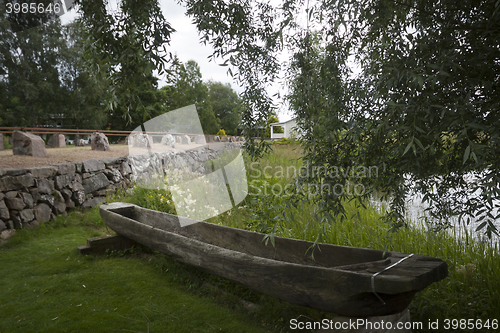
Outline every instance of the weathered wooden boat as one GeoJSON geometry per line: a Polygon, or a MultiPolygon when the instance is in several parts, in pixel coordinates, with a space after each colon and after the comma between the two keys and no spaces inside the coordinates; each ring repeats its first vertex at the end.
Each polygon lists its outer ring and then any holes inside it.
{"type": "Polygon", "coordinates": [[[322,244],[317,245],[312,259],[309,252],[312,242],[275,237],[275,246],[263,242],[264,234],[202,222],[181,227],[176,216],[123,203],[113,203],[100,206],[100,214],[108,226],[120,235],[168,255],[180,261],[241,284],[251,289],[289,302],[341,315],[362,317],[388,315],[401,312],[406,309],[416,293],[433,283],[445,278],[448,274],[447,265],[444,261],[431,257],[369,249],[322,244]]]}

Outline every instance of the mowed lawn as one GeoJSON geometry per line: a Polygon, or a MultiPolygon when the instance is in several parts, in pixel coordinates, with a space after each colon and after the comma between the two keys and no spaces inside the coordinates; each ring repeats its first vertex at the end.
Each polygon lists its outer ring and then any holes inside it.
{"type": "Polygon", "coordinates": [[[225,304],[211,295],[200,296],[189,291],[184,284],[179,283],[175,272],[170,275],[168,267],[159,256],[147,251],[134,251],[125,255],[109,254],[94,256],[82,256],[76,251],[77,246],[85,244],[87,238],[106,234],[106,229],[100,223],[97,208],[85,214],[76,212],[35,230],[23,230],[0,246],[0,333],[23,332],[220,332],[271,332],[248,311],[233,304],[225,304]]]}

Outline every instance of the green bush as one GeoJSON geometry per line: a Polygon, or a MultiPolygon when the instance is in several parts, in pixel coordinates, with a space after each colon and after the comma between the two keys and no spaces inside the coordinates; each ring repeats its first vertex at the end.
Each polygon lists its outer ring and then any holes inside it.
{"type": "Polygon", "coordinates": [[[217,133],[218,136],[222,136],[226,137],[226,134],[224,129],[220,129],[217,133]]]}

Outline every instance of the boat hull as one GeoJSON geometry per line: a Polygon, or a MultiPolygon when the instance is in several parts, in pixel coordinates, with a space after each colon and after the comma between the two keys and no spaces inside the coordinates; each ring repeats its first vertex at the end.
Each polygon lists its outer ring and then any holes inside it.
{"type": "Polygon", "coordinates": [[[414,256],[374,278],[375,289],[372,288],[371,277],[376,273],[406,257],[403,253],[320,244],[314,253],[314,260],[310,257],[311,242],[275,237],[275,246],[262,242],[264,235],[259,233],[226,227],[204,222],[200,222],[181,228],[176,216],[146,209],[130,204],[115,203],[101,206],[100,213],[106,224],[118,234],[166,254],[182,262],[199,268],[205,271],[243,285],[251,289],[289,302],[345,316],[378,316],[399,313],[408,307],[416,292],[447,276],[447,264],[438,259],[420,256],[414,256]],[[412,264],[421,267],[416,269],[412,268],[412,264]]]}

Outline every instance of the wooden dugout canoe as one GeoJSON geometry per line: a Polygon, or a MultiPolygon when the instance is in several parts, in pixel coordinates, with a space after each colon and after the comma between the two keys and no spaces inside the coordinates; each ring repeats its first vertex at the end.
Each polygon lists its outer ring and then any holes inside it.
{"type": "Polygon", "coordinates": [[[205,222],[200,222],[181,227],[176,216],[124,203],[113,203],[100,206],[100,213],[106,224],[118,234],[166,254],[180,261],[221,277],[236,282],[256,291],[293,303],[341,315],[362,317],[394,314],[405,310],[417,292],[446,277],[448,273],[447,264],[440,259],[418,255],[409,255],[403,253],[323,244],[319,244],[314,253],[314,260],[308,255],[312,242],[275,237],[275,246],[263,242],[264,234],[222,226],[205,222]]]}

